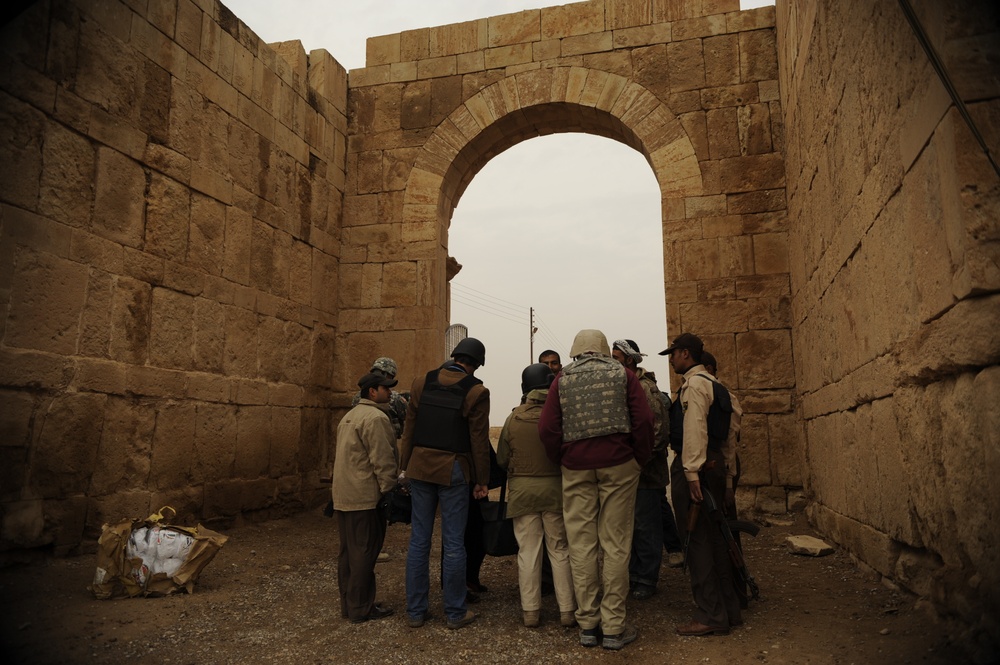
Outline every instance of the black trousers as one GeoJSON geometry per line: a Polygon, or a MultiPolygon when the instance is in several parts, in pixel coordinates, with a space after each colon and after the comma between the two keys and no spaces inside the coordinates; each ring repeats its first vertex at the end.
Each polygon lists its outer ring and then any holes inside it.
{"type": "Polygon", "coordinates": [[[378,509],[357,511],[334,511],[337,521],[339,540],[338,563],[338,586],[340,594],[342,616],[354,620],[366,617],[374,610],[376,591],[375,566],[383,544],[387,525],[385,518],[378,509]]]}
{"type": "MultiPolygon", "coordinates": [[[[693,617],[700,623],[714,627],[727,628],[742,622],[739,599],[736,594],[733,581],[733,570],[725,540],[718,526],[708,514],[707,506],[703,503],[690,538],[688,562],[692,591],[698,609],[693,617]]],[[[672,493],[678,528],[683,539],[687,529],[688,515],[691,505],[690,492],[679,454],[671,465],[671,479],[672,493]]],[[[710,492],[721,510],[723,506],[725,487],[725,462],[721,453],[709,449],[705,470],[702,474],[701,492],[710,492]]]]}

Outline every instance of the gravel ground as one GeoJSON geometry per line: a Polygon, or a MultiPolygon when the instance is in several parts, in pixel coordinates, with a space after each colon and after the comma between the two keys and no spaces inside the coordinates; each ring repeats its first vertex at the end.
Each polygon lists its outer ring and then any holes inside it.
{"type": "Polygon", "coordinates": [[[963,660],[923,602],[881,584],[874,574],[861,570],[841,551],[823,558],[791,556],[783,541],[788,534],[813,534],[801,516],[774,521],[746,544],[748,560],[763,593],[745,614],[745,624],[726,637],[679,638],[673,627],[690,619],[691,595],[685,575],[678,569],[663,569],[659,594],[646,601],[629,601],[629,622],[639,627],[639,639],[618,653],[579,647],[576,630],[560,628],[553,596],[543,598],[543,624],[538,630],[521,627],[515,558],[487,558],[481,579],[490,589],[473,608],[481,619],[463,630],[449,631],[441,618],[440,594],[432,589],[431,602],[435,618],[420,629],[410,629],[405,622],[404,568],[409,526],[391,525],[385,546],[392,560],[378,565],[379,600],[396,609],[396,616],[355,626],[340,618],[335,564],[336,524],[317,509],[279,520],[228,529],[229,541],[205,570],[192,595],[97,601],[86,588],[94,573],[94,556],[46,560],[0,569],[2,592],[2,654],[4,663],[357,663],[503,663],[507,665],[549,663],[955,663],[963,660]]]}

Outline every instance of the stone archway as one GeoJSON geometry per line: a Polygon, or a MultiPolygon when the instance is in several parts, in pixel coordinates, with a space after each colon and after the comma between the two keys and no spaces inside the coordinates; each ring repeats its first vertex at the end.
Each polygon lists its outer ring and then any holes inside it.
{"type": "Polygon", "coordinates": [[[402,381],[439,361],[447,319],[447,232],[453,210],[469,182],[492,157],[530,137],[579,130],[617,140],[638,150],[648,161],[661,190],[665,288],[669,330],[698,332],[720,360],[722,376],[747,405],[744,479],[764,489],[748,501],[786,509],[786,487],[801,487],[798,422],[795,415],[784,181],[772,13],[685,7],[686,17],[624,17],[593,1],[370,39],[368,68],[352,71],[349,89],[349,141],[341,272],[341,328],[348,376],[365,368],[352,366],[375,353],[392,353],[400,360],[402,381]]]}

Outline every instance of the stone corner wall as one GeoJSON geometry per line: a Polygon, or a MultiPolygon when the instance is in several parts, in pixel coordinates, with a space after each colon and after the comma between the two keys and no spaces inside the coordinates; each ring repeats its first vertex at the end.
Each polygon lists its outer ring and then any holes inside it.
{"type": "Polygon", "coordinates": [[[232,519],[241,515],[270,515],[322,501],[327,491],[318,478],[329,447],[330,412],[343,388],[334,381],[342,196],[346,174],[346,71],[323,50],[306,55],[285,43],[272,50],[216,0],[135,3],[114,1],[69,3],[36,2],[0,29],[0,402],[0,549],[49,546],[67,552],[98,533],[102,522],[144,516],[166,504],[177,508],[179,521],[232,519]]]}
{"type": "MultiPolygon", "coordinates": [[[[962,623],[956,638],[977,662],[1000,652],[1000,542],[995,529],[1000,509],[992,484],[1000,473],[1000,336],[1000,181],[940,80],[897,3],[827,2],[777,5],[782,100],[785,112],[795,366],[805,432],[810,514],[817,527],[877,572],[935,603],[942,613],[962,623]]],[[[1000,11],[995,4],[971,1],[956,3],[913,2],[918,16],[993,155],[1000,149],[1000,85],[994,71],[1000,52],[1000,11]]]]}

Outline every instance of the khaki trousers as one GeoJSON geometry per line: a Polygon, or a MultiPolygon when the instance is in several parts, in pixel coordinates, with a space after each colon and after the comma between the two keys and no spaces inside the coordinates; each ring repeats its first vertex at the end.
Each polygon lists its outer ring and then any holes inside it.
{"type": "Polygon", "coordinates": [[[556,599],[560,612],[568,612],[576,609],[567,537],[562,513],[546,511],[521,515],[513,518],[514,532],[519,546],[517,558],[522,611],[538,611],[541,607],[542,546],[543,538],[552,570],[552,578],[556,599]]]}
{"type": "Polygon", "coordinates": [[[634,459],[614,467],[591,470],[572,470],[562,467],[564,519],[568,538],[574,590],[578,607],[575,618],[582,629],[591,629],[600,625],[605,635],[618,634],[623,631],[626,617],[626,599],[629,589],[628,567],[630,555],[636,494],[640,472],[640,465],[634,459]],[[603,571],[599,565],[598,552],[603,555],[603,571]]]}

